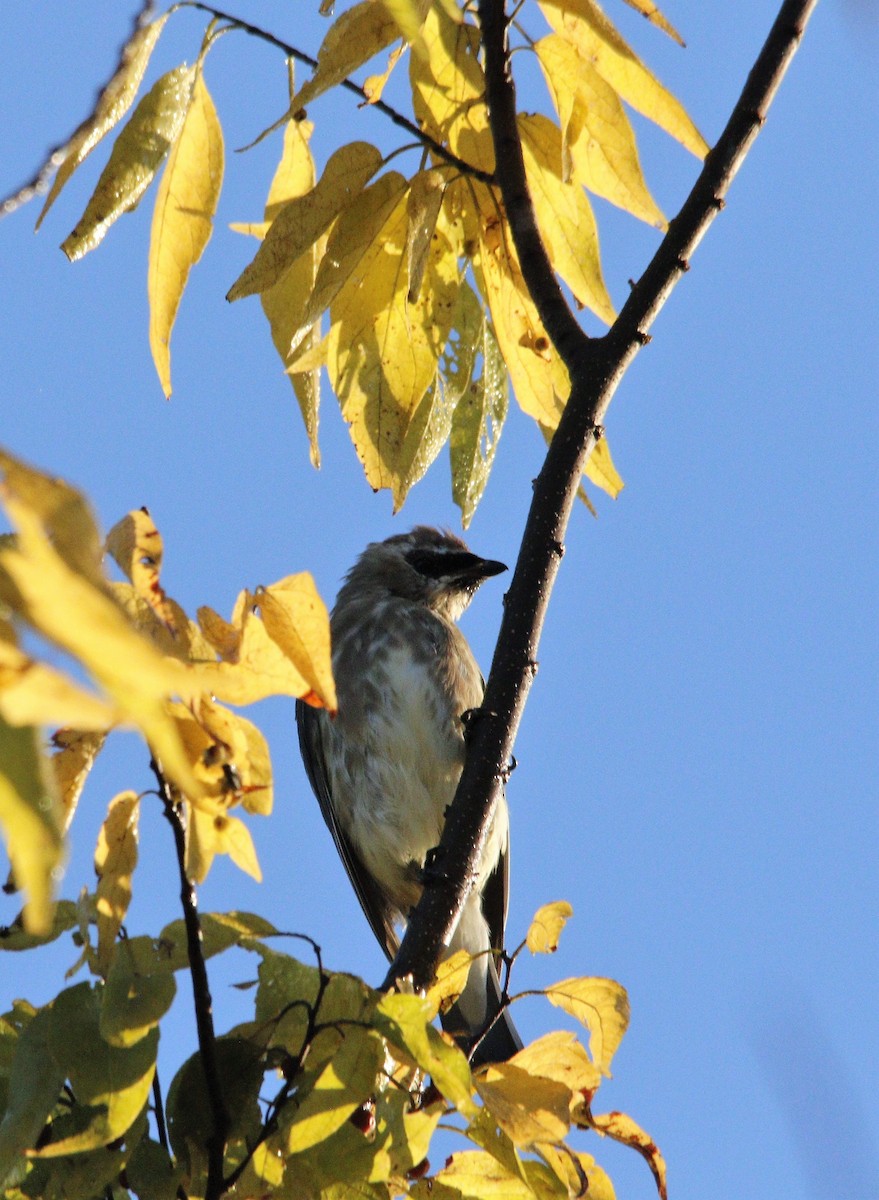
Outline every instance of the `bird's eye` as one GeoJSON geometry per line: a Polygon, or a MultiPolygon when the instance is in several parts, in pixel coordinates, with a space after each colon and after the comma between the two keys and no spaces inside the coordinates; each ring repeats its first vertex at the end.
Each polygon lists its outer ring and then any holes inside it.
{"type": "Polygon", "coordinates": [[[471,573],[478,560],[476,556],[466,551],[440,551],[422,548],[415,548],[407,554],[407,561],[419,574],[430,579],[453,578],[471,573]]]}

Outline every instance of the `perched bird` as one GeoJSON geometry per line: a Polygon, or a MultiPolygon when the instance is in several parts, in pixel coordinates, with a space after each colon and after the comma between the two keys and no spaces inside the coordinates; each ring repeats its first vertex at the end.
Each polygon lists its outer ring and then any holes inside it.
{"type": "MultiPolygon", "coordinates": [[[[339,712],[333,717],[300,701],[296,706],[300,745],[309,779],[369,923],[391,961],[401,941],[396,928],[420,899],[425,858],[440,839],[447,809],[453,799],[465,759],[464,715],[483,703],[484,682],[469,645],[455,624],[483,580],[506,570],[504,564],[478,557],[457,536],[423,526],[368,546],[347,576],[331,615],[332,653],[339,712]]],[[[449,948],[479,954],[459,1001],[444,1018],[444,1025],[469,1050],[499,1009],[500,989],[493,955],[502,949],[508,894],[509,860],[508,808],[503,798],[496,811],[484,848],[477,881],[466,902],[449,948]]],[[[522,1046],[506,1009],[472,1054],[475,1063],[507,1059],[522,1046]]]]}

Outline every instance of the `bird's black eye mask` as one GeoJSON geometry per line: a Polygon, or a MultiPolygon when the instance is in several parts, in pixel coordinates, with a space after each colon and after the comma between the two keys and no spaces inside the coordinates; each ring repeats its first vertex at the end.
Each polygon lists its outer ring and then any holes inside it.
{"type": "Polygon", "coordinates": [[[415,548],[406,555],[407,562],[420,574],[426,578],[437,580],[445,578],[453,579],[458,578],[467,579],[476,576],[482,561],[475,555],[467,551],[440,551],[424,548],[415,548]]]}

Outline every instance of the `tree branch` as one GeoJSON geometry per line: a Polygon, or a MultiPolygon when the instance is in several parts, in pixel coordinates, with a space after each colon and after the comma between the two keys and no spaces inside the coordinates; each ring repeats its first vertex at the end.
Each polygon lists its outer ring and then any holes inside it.
{"type": "Polygon", "coordinates": [[[185,831],[181,811],[157,762],[151,764],[157,779],[165,816],[173,831],[181,888],[180,896],[183,910],[199,1047],[213,1126],[211,1136],[207,1139],[208,1171],[205,1200],[218,1200],[225,1190],[223,1176],[225,1142],[229,1128],[229,1119],[223,1096],[219,1073],[211,997],[204,955],[202,934],[198,915],[195,889],[185,870],[185,831]]]}
{"type": "Polygon", "coordinates": [[[646,331],[688,265],[690,256],[719,209],[730,184],[760,127],[818,0],[785,0],[724,131],[681,210],[608,334],[589,340],[566,305],[540,239],[528,190],[515,118],[515,93],[507,52],[504,0],[477,0],[483,35],[487,97],[497,165],[496,173],[524,277],[541,319],[571,374],[572,392],[536,482],[519,555],[509,590],[479,720],[472,722],[467,758],[431,872],[384,986],[411,974],[417,987],[427,985],[455,926],[478,869],[485,837],[501,792],[505,770],[537,664],[539,636],[564,547],[564,538],[585,462],[601,432],[600,423],[627,366],[646,339],[646,331]]]}

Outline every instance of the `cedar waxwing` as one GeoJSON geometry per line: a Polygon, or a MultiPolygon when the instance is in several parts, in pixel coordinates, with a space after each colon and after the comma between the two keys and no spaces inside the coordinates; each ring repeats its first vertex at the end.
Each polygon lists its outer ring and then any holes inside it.
{"type": "MultiPolygon", "coordinates": [[[[337,715],[297,702],[300,744],[308,777],[369,923],[389,959],[393,960],[401,940],[394,924],[403,922],[421,895],[425,857],[439,842],[447,809],[454,797],[465,757],[464,716],[482,704],[485,685],[468,643],[455,624],[482,581],[505,570],[504,564],[478,557],[457,536],[422,526],[367,547],[347,576],[331,615],[332,655],[338,698],[337,715]]],[[[493,955],[502,949],[508,897],[509,834],[507,801],[502,796],[487,837],[476,884],[467,899],[449,948],[477,954],[463,995],[443,1020],[468,1052],[498,1012],[501,991],[493,955]]],[[[473,1052],[474,1063],[507,1059],[523,1046],[506,1009],[473,1052]]]]}

